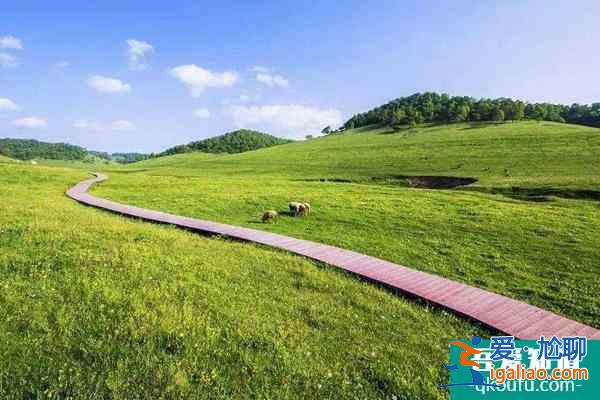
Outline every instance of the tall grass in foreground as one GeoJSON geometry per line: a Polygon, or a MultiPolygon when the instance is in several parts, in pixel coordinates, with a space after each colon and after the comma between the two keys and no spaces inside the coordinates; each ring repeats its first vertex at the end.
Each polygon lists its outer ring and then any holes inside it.
{"type": "Polygon", "coordinates": [[[0,398],[111,398],[118,399],[223,398],[384,398],[431,399],[445,396],[435,386],[447,380],[442,364],[447,360],[448,339],[487,333],[466,321],[399,296],[335,270],[292,255],[249,244],[209,238],[167,227],[129,220],[77,204],[64,196],[64,190],[87,176],[80,170],[0,164],[0,249],[0,398]]]}

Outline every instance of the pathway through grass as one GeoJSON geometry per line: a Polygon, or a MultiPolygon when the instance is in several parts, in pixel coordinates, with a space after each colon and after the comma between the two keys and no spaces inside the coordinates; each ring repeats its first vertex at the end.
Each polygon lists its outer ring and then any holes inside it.
{"type": "Polygon", "coordinates": [[[410,301],[330,268],[316,265],[303,258],[249,244],[204,237],[164,226],[133,221],[80,205],[65,197],[64,190],[86,177],[83,172],[64,169],[0,164],[1,203],[0,238],[0,398],[54,397],[87,398],[93,396],[117,398],[235,398],[246,397],[279,398],[392,398],[424,399],[445,396],[435,386],[447,379],[441,365],[447,360],[448,339],[488,333],[457,317],[410,301]]]}

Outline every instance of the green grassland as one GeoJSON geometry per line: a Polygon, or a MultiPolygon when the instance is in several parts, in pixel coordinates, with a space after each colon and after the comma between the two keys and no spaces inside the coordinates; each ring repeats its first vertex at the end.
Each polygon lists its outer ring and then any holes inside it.
{"type": "Polygon", "coordinates": [[[456,124],[392,131],[387,128],[361,128],[337,135],[263,149],[256,151],[224,156],[195,153],[147,160],[130,166],[134,170],[146,168],[161,168],[155,174],[211,176],[267,175],[293,179],[312,178],[333,178],[367,181],[373,178],[392,178],[398,175],[428,175],[473,176],[480,179],[479,184],[487,187],[519,185],[529,187],[551,186],[556,187],[597,188],[600,183],[600,168],[598,150],[600,146],[600,131],[596,128],[546,122],[517,122],[501,124],[456,124]]]}
{"type": "Polygon", "coordinates": [[[3,155],[0,155],[0,163],[4,163],[13,162],[15,161],[10,158],[3,155]]]}
{"type": "Polygon", "coordinates": [[[448,380],[441,364],[446,363],[448,340],[487,332],[453,315],[404,298],[329,267],[299,257],[255,245],[205,237],[166,226],[135,221],[77,204],[63,195],[65,190],[88,175],[82,170],[34,165],[0,164],[0,204],[0,398],[78,398],[150,399],[167,398],[391,398],[424,399],[444,396],[435,386],[448,380]]]}
{"type": "MultiPolygon", "coordinates": [[[[68,160],[40,159],[36,160],[37,165],[75,169],[82,169],[88,171],[94,171],[102,169],[110,168],[118,170],[121,165],[115,162],[93,156],[89,156],[84,160],[68,160]]],[[[28,163],[28,160],[23,162],[28,163]]]]}
{"type": "MultiPolygon", "coordinates": [[[[0,288],[0,397],[13,398],[332,398],[438,399],[446,394],[435,387],[448,379],[442,366],[447,360],[448,339],[491,334],[473,323],[306,259],[255,245],[202,236],[170,227],[131,220],[77,204],[63,195],[65,190],[87,176],[90,165],[57,163],[52,166],[4,163],[0,165],[0,288]]],[[[349,248],[498,292],[600,327],[598,264],[600,257],[600,205],[597,188],[600,183],[600,129],[563,124],[524,122],[499,124],[433,126],[397,130],[364,128],[333,136],[232,155],[185,154],[148,160],[123,167],[103,164],[91,166],[108,174],[110,179],[91,190],[95,195],[159,210],[278,232],[349,248]],[[472,186],[450,190],[409,188],[405,176],[442,175],[478,178],[472,186]],[[314,214],[302,219],[283,214],[275,224],[260,224],[260,214],[268,208],[284,212],[289,200],[311,201],[314,214]]]]}
{"type": "Polygon", "coordinates": [[[546,122],[434,126],[393,132],[385,129],[361,129],[338,135],[234,155],[185,154],[139,162],[122,171],[109,171],[110,179],[93,190],[97,195],[145,207],[283,233],[348,248],[481,287],[525,301],[595,326],[600,326],[600,283],[597,278],[600,255],[600,191],[600,129],[546,122]],[[446,175],[478,178],[478,182],[468,187],[452,190],[420,189],[407,187],[402,177],[413,175],[446,175]],[[260,224],[261,211],[268,209],[284,211],[289,200],[309,200],[315,212],[309,217],[302,219],[283,216],[275,225],[260,224]]]}

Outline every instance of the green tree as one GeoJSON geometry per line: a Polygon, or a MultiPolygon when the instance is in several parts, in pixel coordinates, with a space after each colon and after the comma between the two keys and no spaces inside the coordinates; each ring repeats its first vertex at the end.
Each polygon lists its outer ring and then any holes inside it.
{"type": "Polygon", "coordinates": [[[470,121],[493,121],[500,116],[496,109],[502,109],[504,116],[504,120],[517,120],[527,119],[548,120],[560,122],[564,121],[600,127],[600,103],[589,106],[574,105],[568,106],[557,104],[538,103],[530,104],[508,98],[488,99],[481,99],[477,100],[470,97],[458,96],[451,97],[446,94],[427,93],[417,93],[407,97],[398,98],[366,112],[357,114],[352,117],[342,126],[346,129],[355,128],[373,124],[386,125],[396,125],[400,121],[414,125],[424,122],[435,122],[440,123],[470,121]],[[402,110],[406,115],[397,115],[398,110],[402,110]]]}
{"type": "Polygon", "coordinates": [[[525,117],[525,103],[521,101],[517,101],[514,103],[513,114],[513,119],[519,121],[519,120],[523,120],[525,117]]]}
{"type": "Polygon", "coordinates": [[[463,122],[468,120],[469,118],[470,113],[470,109],[468,105],[464,104],[463,105],[459,105],[456,110],[455,118],[456,122],[463,122]]]}
{"type": "Polygon", "coordinates": [[[533,119],[540,121],[544,120],[547,114],[547,111],[543,104],[536,104],[534,107],[533,115],[533,119]]]}
{"type": "Polygon", "coordinates": [[[249,130],[242,129],[217,136],[189,143],[186,145],[179,145],[166,150],[157,156],[163,156],[188,152],[223,153],[239,153],[291,142],[291,140],[279,138],[265,133],[249,130]]]}
{"type": "Polygon", "coordinates": [[[505,114],[502,108],[500,107],[496,107],[493,111],[493,118],[492,116],[493,121],[498,122],[503,122],[505,119],[505,114]]]}
{"type": "Polygon", "coordinates": [[[405,122],[406,122],[406,113],[403,108],[398,108],[392,112],[391,116],[389,120],[389,126],[395,129],[401,124],[405,122]]]}
{"type": "Polygon", "coordinates": [[[325,135],[329,135],[331,132],[331,128],[330,126],[326,126],[326,127],[322,129],[321,133],[325,135]]]}

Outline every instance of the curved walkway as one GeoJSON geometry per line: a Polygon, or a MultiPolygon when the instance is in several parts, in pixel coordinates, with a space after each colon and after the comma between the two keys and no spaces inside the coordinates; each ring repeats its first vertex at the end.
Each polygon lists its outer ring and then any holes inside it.
{"type": "Polygon", "coordinates": [[[490,327],[520,339],[538,339],[542,335],[547,336],[556,335],[560,336],[579,335],[600,339],[600,330],[516,300],[484,290],[359,253],[331,246],[263,231],[179,216],[117,203],[90,195],[86,192],[93,184],[107,179],[105,175],[97,174],[95,178],[84,181],[67,191],[69,197],[82,203],[128,216],[150,221],[170,224],[190,230],[221,235],[257,243],[284,250],[335,266],[359,276],[416,297],[478,321],[490,327]]]}

